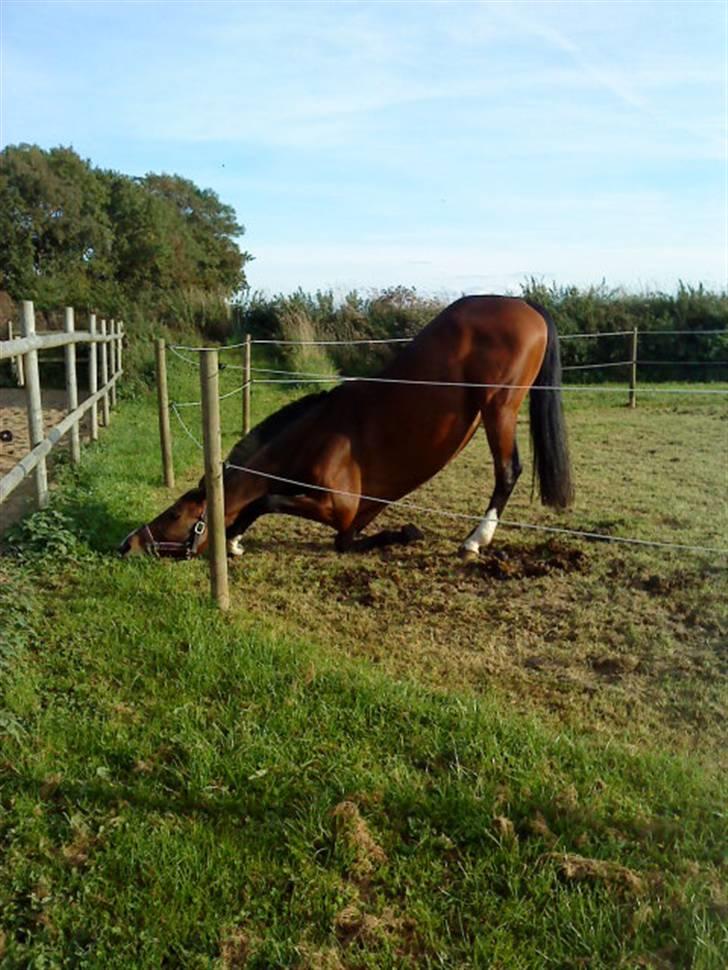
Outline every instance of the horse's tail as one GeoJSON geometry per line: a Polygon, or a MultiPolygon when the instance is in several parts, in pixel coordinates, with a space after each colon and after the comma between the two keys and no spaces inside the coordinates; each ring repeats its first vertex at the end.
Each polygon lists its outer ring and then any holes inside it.
{"type": "Polygon", "coordinates": [[[530,429],[534,462],[534,480],[538,476],[541,501],[545,505],[561,508],[567,508],[573,500],[574,492],[560,386],[561,382],[561,367],[558,336],[554,322],[548,312],[540,305],[526,301],[541,314],[547,324],[547,345],[542,365],[530,392],[530,429]],[[535,390],[540,387],[551,389],[535,390]]]}

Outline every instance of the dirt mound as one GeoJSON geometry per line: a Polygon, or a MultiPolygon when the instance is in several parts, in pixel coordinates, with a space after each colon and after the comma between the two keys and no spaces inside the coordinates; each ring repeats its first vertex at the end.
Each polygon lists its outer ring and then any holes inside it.
{"type": "Polygon", "coordinates": [[[618,863],[603,860],[586,858],[576,854],[552,852],[542,857],[544,861],[548,860],[555,863],[560,876],[567,881],[605,882],[622,889],[637,894],[644,892],[644,881],[642,877],[632,870],[618,863]]]}
{"type": "Polygon", "coordinates": [[[554,573],[569,573],[586,570],[589,562],[587,554],[581,549],[552,540],[532,547],[500,547],[483,555],[479,560],[465,567],[470,571],[487,578],[494,578],[500,580],[511,580],[545,576],[554,573]]]}
{"type": "Polygon", "coordinates": [[[387,857],[384,851],[373,838],[355,803],[350,801],[341,801],[332,812],[336,827],[336,837],[342,841],[354,858],[350,868],[350,874],[354,880],[365,882],[371,877],[377,868],[387,862],[387,857]]]}

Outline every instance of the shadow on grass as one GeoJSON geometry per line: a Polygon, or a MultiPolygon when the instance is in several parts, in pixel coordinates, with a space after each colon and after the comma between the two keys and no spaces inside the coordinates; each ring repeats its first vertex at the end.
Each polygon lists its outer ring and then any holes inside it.
{"type": "Polygon", "coordinates": [[[13,787],[25,794],[64,811],[69,804],[80,805],[91,803],[99,807],[107,806],[116,809],[121,804],[152,813],[172,814],[182,817],[200,813],[212,819],[233,818],[239,820],[243,818],[259,821],[277,818],[281,823],[290,818],[298,806],[298,799],[288,800],[277,791],[275,798],[266,796],[264,792],[220,794],[214,796],[196,795],[181,792],[175,793],[165,786],[165,794],[158,794],[145,788],[143,784],[62,781],[56,783],[52,779],[42,782],[29,777],[16,776],[13,787]]]}

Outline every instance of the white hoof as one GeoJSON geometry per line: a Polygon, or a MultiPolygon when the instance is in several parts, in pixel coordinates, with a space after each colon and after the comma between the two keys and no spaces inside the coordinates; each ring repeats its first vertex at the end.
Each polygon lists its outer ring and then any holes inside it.
{"type": "Polygon", "coordinates": [[[237,558],[243,556],[244,552],[242,541],[242,537],[238,536],[227,541],[227,549],[228,555],[237,558]]]}

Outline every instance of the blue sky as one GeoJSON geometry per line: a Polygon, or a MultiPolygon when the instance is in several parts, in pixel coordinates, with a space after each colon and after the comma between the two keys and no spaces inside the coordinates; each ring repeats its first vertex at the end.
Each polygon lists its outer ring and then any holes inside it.
{"type": "Polygon", "coordinates": [[[726,77],[728,22],[723,0],[636,2],[303,2],[43,2],[2,0],[1,142],[71,145],[95,164],[138,175],[151,171],[179,172],[233,205],[247,230],[241,244],[257,257],[248,270],[251,286],[271,292],[333,287],[337,291],[403,284],[440,294],[517,291],[530,274],[548,282],[672,289],[678,280],[726,287],[727,250],[726,77]]]}

